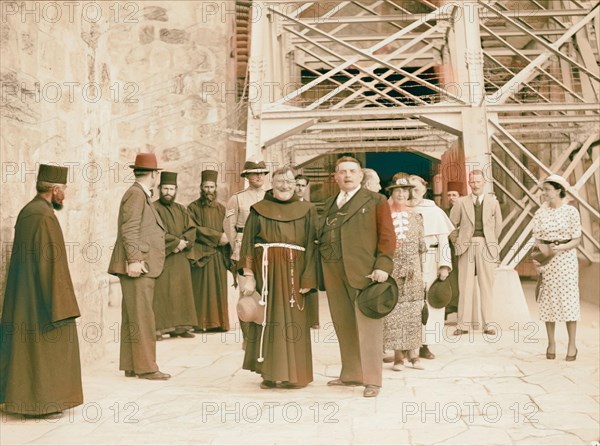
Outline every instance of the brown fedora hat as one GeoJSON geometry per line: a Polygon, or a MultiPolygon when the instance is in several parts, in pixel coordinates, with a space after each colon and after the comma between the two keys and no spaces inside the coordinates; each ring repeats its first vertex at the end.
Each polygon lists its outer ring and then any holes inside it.
{"type": "Polygon", "coordinates": [[[158,168],[156,155],[153,153],[140,153],[136,155],[135,163],[129,165],[130,168],[137,170],[145,170],[149,171],[158,170],[162,170],[162,168],[158,168]]]}
{"type": "Polygon", "coordinates": [[[264,306],[259,304],[260,297],[259,293],[255,291],[252,295],[240,297],[237,304],[236,309],[240,320],[246,322],[253,322],[260,325],[264,322],[264,306]]]}

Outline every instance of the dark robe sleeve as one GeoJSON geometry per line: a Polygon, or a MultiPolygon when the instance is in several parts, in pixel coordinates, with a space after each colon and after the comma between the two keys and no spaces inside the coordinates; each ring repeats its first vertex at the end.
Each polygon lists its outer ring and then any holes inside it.
{"type": "Polygon", "coordinates": [[[63,320],[80,317],[80,314],[68,266],[67,254],[61,229],[57,219],[47,217],[42,219],[35,237],[36,245],[41,250],[38,259],[38,266],[39,294],[50,318],[50,322],[58,327],[63,320]]]}
{"type": "Polygon", "coordinates": [[[306,250],[304,258],[304,268],[300,280],[300,288],[317,289],[316,258],[316,246],[315,242],[317,238],[316,226],[317,218],[316,207],[312,206],[306,217],[306,250]]]}
{"type": "Polygon", "coordinates": [[[188,213],[190,221],[190,225],[194,232],[186,232],[194,242],[191,247],[186,257],[198,266],[202,266],[215,254],[221,234],[220,232],[202,225],[201,219],[199,214],[202,212],[202,208],[195,202],[188,206],[188,213]]]}
{"type": "Polygon", "coordinates": [[[182,233],[182,238],[189,242],[188,247],[185,249],[190,249],[193,244],[195,240],[196,230],[195,222],[193,220],[190,216],[189,210],[182,206],[181,208],[182,212],[182,216],[184,221],[184,228],[186,228],[183,234],[182,233]]]}
{"type": "Polygon", "coordinates": [[[242,242],[240,250],[240,259],[237,266],[238,268],[238,274],[243,275],[243,269],[247,268],[252,270],[256,276],[258,275],[256,258],[256,247],[255,249],[256,238],[260,231],[260,216],[252,207],[249,216],[244,227],[244,230],[242,242]]]}

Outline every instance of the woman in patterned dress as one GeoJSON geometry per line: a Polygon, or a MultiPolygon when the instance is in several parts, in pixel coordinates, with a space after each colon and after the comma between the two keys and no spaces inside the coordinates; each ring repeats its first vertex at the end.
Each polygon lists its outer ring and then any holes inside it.
{"type": "Polygon", "coordinates": [[[543,266],[536,262],[541,278],[539,290],[537,295],[541,320],[545,321],[548,336],[547,359],[555,359],[556,352],[555,339],[555,323],[565,321],[569,340],[566,361],[574,361],[577,355],[576,340],[576,324],[580,317],[580,309],[578,279],[578,263],[576,249],[581,237],[581,226],[579,213],[577,209],[567,203],[566,190],[569,186],[567,180],[558,175],[551,175],[542,182],[544,202],[535,214],[533,220],[533,234],[537,243],[550,244],[555,255],[548,263],[543,266]]]}
{"type": "Polygon", "coordinates": [[[396,174],[394,183],[386,189],[393,192],[389,203],[396,234],[396,248],[393,259],[394,265],[392,276],[397,282],[399,290],[398,302],[394,310],[384,318],[384,350],[394,350],[394,357],[384,358],[385,362],[394,362],[393,370],[400,371],[404,369],[405,356],[415,369],[423,369],[419,359],[418,349],[422,343],[422,329],[421,314],[424,301],[424,286],[422,272],[421,254],[426,251],[423,239],[423,220],[420,214],[416,213],[408,205],[412,196],[413,187],[409,182],[407,174],[396,174]]]}

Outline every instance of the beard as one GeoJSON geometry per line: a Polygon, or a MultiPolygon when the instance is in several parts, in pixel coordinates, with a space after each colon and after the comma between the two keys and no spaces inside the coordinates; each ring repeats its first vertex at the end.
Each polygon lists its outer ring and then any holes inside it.
{"type": "Polygon", "coordinates": [[[165,195],[161,194],[159,200],[162,204],[167,205],[171,205],[175,200],[176,194],[172,195],[168,195],[168,194],[165,195]]]}
{"type": "Polygon", "coordinates": [[[61,201],[59,202],[53,199],[51,201],[52,205],[55,210],[62,210],[63,206],[63,202],[61,201]]]}
{"type": "Polygon", "coordinates": [[[209,205],[215,201],[216,197],[216,193],[213,193],[201,191],[200,200],[203,205],[209,205]]]}

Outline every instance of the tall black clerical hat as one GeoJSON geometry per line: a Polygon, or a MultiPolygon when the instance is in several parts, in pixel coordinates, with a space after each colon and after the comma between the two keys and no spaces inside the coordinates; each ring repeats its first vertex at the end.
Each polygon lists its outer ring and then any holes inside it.
{"type": "Polygon", "coordinates": [[[161,171],[160,185],[173,185],[177,186],[177,173],[174,172],[164,171],[162,173],[161,171]]]}
{"type": "Polygon", "coordinates": [[[206,181],[217,182],[218,175],[218,171],[214,170],[203,170],[201,174],[201,182],[203,183],[206,181]]]}

